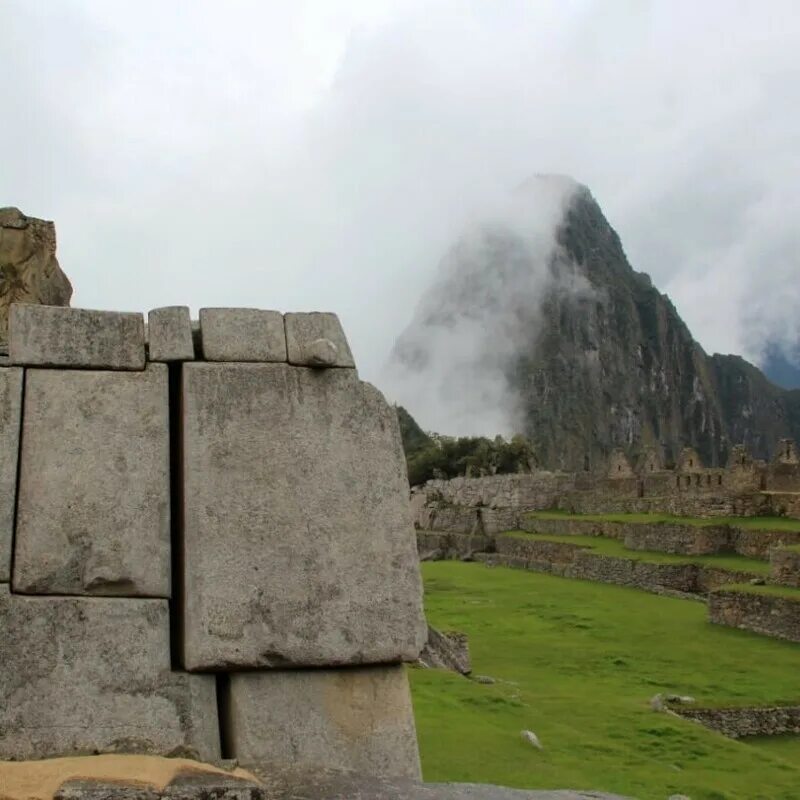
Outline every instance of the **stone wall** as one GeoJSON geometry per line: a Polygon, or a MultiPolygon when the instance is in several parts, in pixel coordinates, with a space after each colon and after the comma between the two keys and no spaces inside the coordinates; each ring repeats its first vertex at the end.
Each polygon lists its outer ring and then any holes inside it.
{"type": "Polygon", "coordinates": [[[494,538],[485,535],[475,534],[448,533],[436,531],[417,531],[417,547],[420,560],[470,560],[476,552],[494,551],[494,538]]]}
{"type": "Polygon", "coordinates": [[[656,469],[654,460],[642,459],[637,473],[632,470],[623,454],[616,454],[608,474],[535,472],[528,474],[500,475],[432,481],[413,489],[412,504],[416,526],[425,530],[445,525],[447,530],[469,532],[478,524],[477,516],[459,517],[460,509],[504,509],[510,512],[556,509],[578,514],[601,513],[655,513],[702,517],[727,516],[785,516],[800,518],[800,464],[780,461],[769,465],[746,458],[744,462],[735,461],[726,468],[706,469],[700,464],[696,453],[686,455],[675,470],[656,469]]]}
{"type": "Polygon", "coordinates": [[[0,759],[25,759],[97,752],[137,752],[280,761],[307,768],[346,767],[370,773],[419,777],[419,766],[409,690],[402,662],[416,660],[426,638],[417,552],[407,500],[408,487],[396,413],[377,390],[359,380],[344,333],[333,314],[289,314],[251,309],[202,309],[196,334],[185,306],[150,311],[147,340],[142,315],[14,303],[10,308],[9,356],[0,367],[0,685],[0,759]]]}
{"type": "Polygon", "coordinates": [[[742,629],[795,642],[800,642],[800,596],[795,599],[778,595],[752,591],[729,589],[720,589],[709,594],[709,619],[713,623],[742,629]]]}
{"type": "Polygon", "coordinates": [[[728,737],[736,739],[751,736],[767,736],[793,734],[800,734],[800,706],[749,707],[731,708],[702,708],[687,706],[670,706],[670,710],[682,717],[693,720],[728,737]]]}
{"type": "Polygon", "coordinates": [[[800,549],[790,549],[779,547],[774,547],[770,552],[770,559],[771,581],[776,584],[786,586],[800,588],[800,549]]]}
{"type": "Polygon", "coordinates": [[[559,576],[622,585],[657,593],[672,593],[703,596],[710,591],[726,584],[748,581],[756,577],[753,573],[728,570],[692,563],[678,564],[658,563],[596,553],[584,545],[513,536],[500,535],[494,538],[494,552],[473,553],[471,558],[489,563],[555,574],[559,576]]]}

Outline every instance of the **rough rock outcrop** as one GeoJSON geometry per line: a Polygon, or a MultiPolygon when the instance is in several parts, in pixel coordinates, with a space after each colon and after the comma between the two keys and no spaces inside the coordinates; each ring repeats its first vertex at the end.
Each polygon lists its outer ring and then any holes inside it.
{"type": "Polygon", "coordinates": [[[7,342],[9,306],[13,303],[29,303],[64,306],[68,306],[72,295],[72,287],[67,277],[61,269],[56,258],[56,236],[54,223],[48,221],[27,217],[17,208],[0,208],[0,345],[7,342]]]}

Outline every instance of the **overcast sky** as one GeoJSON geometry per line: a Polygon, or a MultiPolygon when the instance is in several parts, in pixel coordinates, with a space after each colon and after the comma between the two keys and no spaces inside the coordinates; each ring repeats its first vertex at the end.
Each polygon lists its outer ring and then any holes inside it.
{"type": "Polygon", "coordinates": [[[298,0],[288,1],[0,0],[0,202],[57,222],[60,262],[75,286],[74,305],[136,311],[167,304],[252,306],[285,310],[335,310],[343,319],[364,378],[375,378],[447,247],[468,222],[534,172],[566,173],[589,186],[619,233],[634,268],[651,273],[708,351],[741,352],[756,360],[765,340],[800,341],[800,15],[795,1],[555,0],[551,3],[493,0],[298,0]]]}

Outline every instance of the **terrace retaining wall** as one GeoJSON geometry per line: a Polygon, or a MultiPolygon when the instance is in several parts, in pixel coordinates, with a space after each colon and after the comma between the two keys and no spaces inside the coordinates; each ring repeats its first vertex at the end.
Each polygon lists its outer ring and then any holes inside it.
{"type": "Polygon", "coordinates": [[[771,577],[772,582],[780,585],[792,587],[800,587],[800,551],[796,550],[790,550],[778,547],[772,549],[770,553],[771,577]]]}
{"type": "Polygon", "coordinates": [[[709,618],[712,623],[733,627],[795,642],[800,642],[800,599],[794,599],[777,595],[722,588],[709,593],[709,618]]]}
{"type": "Polygon", "coordinates": [[[751,736],[769,736],[791,734],[800,734],[800,706],[750,707],[713,709],[681,706],[677,707],[670,706],[670,710],[684,718],[693,720],[728,737],[736,739],[751,736]]]}

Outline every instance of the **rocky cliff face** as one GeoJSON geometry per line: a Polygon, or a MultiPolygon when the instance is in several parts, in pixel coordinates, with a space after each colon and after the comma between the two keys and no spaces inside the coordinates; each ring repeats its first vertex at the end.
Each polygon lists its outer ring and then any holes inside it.
{"type": "MultiPolygon", "coordinates": [[[[654,287],[646,274],[632,270],[617,235],[587,188],[572,183],[562,200],[553,242],[544,250],[541,240],[533,247],[517,223],[470,232],[484,243],[459,262],[465,243],[459,243],[447,257],[446,277],[427,295],[409,329],[400,337],[392,357],[410,376],[423,374],[433,363],[425,342],[438,339],[442,327],[457,331],[464,318],[478,319],[477,328],[483,330],[473,347],[482,357],[471,364],[478,371],[490,361],[512,429],[531,438],[542,466],[572,470],[599,467],[616,446],[634,454],[647,444],[660,447],[667,462],[676,459],[682,446],[694,446],[709,466],[725,463],[730,447],[743,442],[759,457],[770,457],[779,437],[800,437],[800,391],[786,391],[770,383],[758,369],[737,356],[708,356],[694,339],[669,299],[654,287]],[[538,274],[535,281],[517,280],[525,270],[538,274]],[[503,315],[502,339],[492,334],[499,330],[494,315],[503,315]]],[[[406,400],[411,410],[426,420],[423,409],[406,400]]],[[[480,387],[480,375],[472,381],[480,387]]]]}
{"type": "Polygon", "coordinates": [[[17,208],[0,208],[0,344],[5,344],[7,340],[9,307],[11,303],[35,303],[49,305],[68,306],[72,295],[72,286],[56,260],[56,242],[55,225],[51,222],[25,216],[17,208]]]}

